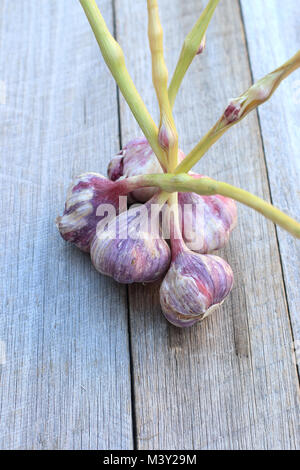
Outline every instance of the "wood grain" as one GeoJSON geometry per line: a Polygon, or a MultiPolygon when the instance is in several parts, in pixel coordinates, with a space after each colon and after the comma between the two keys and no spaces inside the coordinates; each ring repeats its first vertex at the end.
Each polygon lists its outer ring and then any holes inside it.
{"type": "MultiPolygon", "coordinates": [[[[129,290],[137,439],[138,449],[293,449],[299,445],[298,382],[291,348],[292,340],[275,229],[273,225],[252,211],[239,206],[239,225],[223,255],[232,264],[235,275],[235,286],[229,299],[218,313],[196,327],[181,331],[167,324],[161,315],[158,297],[159,284],[153,287],[133,286],[129,290]]],[[[185,79],[175,107],[181,147],[187,152],[219,117],[229,98],[238,95],[251,84],[251,76],[239,5],[237,1],[221,1],[208,32],[206,52],[194,61],[185,79]]],[[[254,113],[238,127],[233,128],[208,154],[198,166],[200,172],[240,186],[269,200],[269,189],[262,145],[257,117],[254,113]]],[[[151,83],[151,73],[147,37],[147,24],[144,1],[136,0],[133,9],[131,0],[116,0],[117,36],[124,49],[128,65],[137,86],[150,110],[157,120],[157,108],[151,83]]],[[[169,69],[173,70],[184,38],[204,6],[205,1],[190,0],[186,2],[161,0],[159,4],[165,35],[166,53],[169,69]]],[[[140,133],[121,98],[121,125],[123,142],[140,133]]]]}
{"type": "MultiPolygon", "coordinates": [[[[299,247],[291,237],[249,209],[239,206],[239,224],[222,255],[231,263],[235,274],[235,285],[231,295],[220,311],[200,325],[188,330],[181,330],[169,325],[162,317],[158,299],[159,286],[130,286],[129,291],[130,324],[128,329],[127,289],[95,273],[88,256],[62,242],[53,221],[62,210],[67,187],[72,177],[86,170],[105,172],[109,158],[119,147],[119,126],[123,143],[141,133],[122,97],[119,111],[116,88],[99,53],[98,47],[79,3],[73,0],[16,1],[2,0],[0,4],[0,122],[1,232],[3,236],[0,281],[0,348],[7,358],[0,355],[0,449],[132,449],[135,440],[138,449],[299,449],[299,388],[292,346],[294,339],[299,341],[299,247]],[[131,398],[130,354],[135,416],[133,421],[131,398]]],[[[217,119],[230,98],[239,94],[250,85],[252,76],[258,78],[285,60],[299,48],[299,25],[297,0],[270,0],[266,2],[238,0],[222,0],[209,28],[205,53],[196,58],[183,82],[175,107],[181,146],[187,153],[217,119]]],[[[259,113],[260,125],[255,113],[235,127],[212,148],[197,167],[200,172],[237,185],[273,202],[299,220],[299,112],[298,73],[288,79],[259,113]]],[[[129,70],[154,119],[158,120],[158,109],[152,84],[150,55],[147,40],[146,2],[142,0],[99,0],[99,5],[109,27],[113,32],[115,15],[117,35],[124,50],[129,70]]],[[[205,5],[206,0],[159,0],[165,36],[166,57],[170,72],[174,69],[183,40],[205,5]]]]}
{"type": "MultiPolygon", "coordinates": [[[[298,70],[284,82],[273,97],[271,101],[259,109],[259,114],[272,197],[273,203],[300,221],[300,150],[299,146],[300,136],[300,71],[298,70]]],[[[288,0],[283,4],[277,0],[262,2],[256,0],[250,3],[242,0],[242,9],[248,41],[249,53],[253,75],[255,80],[285,61],[295,53],[300,47],[300,29],[299,2],[295,0],[288,0]]],[[[300,361],[300,292],[299,288],[300,278],[300,243],[288,236],[278,227],[278,237],[281,254],[285,285],[295,344],[296,360],[300,361]]]]}
{"type": "MultiPolygon", "coordinates": [[[[54,223],[55,217],[62,211],[67,188],[71,178],[83,171],[97,171],[105,173],[108,160],[119,147],[116,87],[107,70],[85,16],[78,2],[71,0],[0,1],[0,79],[6,83],[6,104],[0,104],[1,174],[1,229],[2,237],[0,285],[1,316],[0,339],[6,344],[6,363],[1,366],[0,413],[0,449],[126,449],[133,448],[126,289],[97,274],[91,264],[88,256],[69,246],[60,238],[54,223]]],[[[113,26],[112,1],[101,0],[102,12],[111,30],[113,26]]]]}

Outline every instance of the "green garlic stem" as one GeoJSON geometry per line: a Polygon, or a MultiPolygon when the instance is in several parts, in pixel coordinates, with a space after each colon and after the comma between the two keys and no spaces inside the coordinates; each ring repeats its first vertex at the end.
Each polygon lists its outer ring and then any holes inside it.
{"type": "Polygon", "coordinates": [[[261,79],[253,85],[244,93],[237,98],[233,99],[227,107],[218,121],[178,166],[175,170],[176,173],[188,172],[202,157],[207,151],[227,130],[240,121],[251,111],[269,99],[282,81],[295,70],[300,67],[300,50],[295,55],[281,66],[261,79]]]}
{"type": "Polygon", "coordinates": [[[179,218],[178,199],[178,194],[177,192],[173,192],[169,197],[168,202],[170,208],[171,226],[171,244],[173,249],[175,249],[174,240],[181,240],[182,242],[182,235],[179,218]]]}
{"type": "Polygon", "coordinates": [[[195,178],[185,173],[176,175],[165,173],[167,174],[146,175],[130,178],[128,179],[139,178],[145,186],[157,186],[164,192],[161,194],[176,192],[194,192],[201,195],[212,195],[219,194],[233,199],[257,211],[276,224],[280,226],[297,238],[300,238],[300,224],[295,220],[284,213],[269,203],[249,192],[229,184],[211,179],[206,177],[200,178],[195,178]]]}
{"type": "Polygon", "coordinates": [[[215,10],[220,0],[210,0],[208,4],[196,23],[185,39],[182,48],[169,88],[169,98],[171,107],[173,107],[179,88],[186,72],[198,51],[200,45],[215,10]]]}
{"type": "Polygon", "coordinates": [[[160,20],[158,8],[157,0],[147,0],[148,14],[148,32],[149,42],[152,60],[152,77],[158,101],[160,112],[159,139],[160,145],[167,149],[168,157],[168,171],[172,171],[176,168],[178,160],[177,158],[178,150],[178,136],[168,96],[168,70],[164,59],[163,44],[163,31],[160,20]]]}
{"type": "Polygon", "coordinates": [[[166,168],[167,162],[166,154],[160,146],[158,142],[158,130],[134,84],[129,74],[125,64],[124,54],[120,46],[110,33],[104,20],[97,6],[95,0],[79,0],[82,6],[88,19],[100,48],[103,57],[131,110],[135,118],[163,168],[166,168]]]}

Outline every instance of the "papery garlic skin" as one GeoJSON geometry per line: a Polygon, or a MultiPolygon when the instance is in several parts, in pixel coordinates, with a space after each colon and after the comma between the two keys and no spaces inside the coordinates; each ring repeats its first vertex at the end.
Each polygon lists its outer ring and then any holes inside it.
{"type": "Polygon", "coordinates": [[[179,327],[189,327],[202,320],[212,313],[217,307],[221,305],[232,288],[233,282],[233,273],[231,268],[227,262],[221,258],[213,255],[201,255],[186,249],[177,254],[172,262],[169,270],[164,279],[160,289],[160,301],[162,310],[164,315],[169,322],[179,327]]]}
{"type": "MultiPolygon", "coordinates": [[[[144,174],[155,174],[162,173],[163,171],[159,162],[148,142],[145,138],[137,138],[127,143],[121,151],[114,157],[110,161],[107,172],[110,180],[115,181],[121,178],[126,178],[133,176],[144,174]]],[[[151,187],[134,190],[131,194],[133,199],[140,202],[146,202],[157,192],[157,188],[151,187]]]]}
{"type": "MultiPolygon", "coordinates": [[[[122,178],[127,178],[133,176],[145,174],[156,174],[163,173],[162,167],[148,142],[146,138],[142,137],[129,141],[118,154],[112,158],[109,164],[107,172],[109,180],[116,181],[122,178]]],[[[157,188],[153,187],[146,187],[146,188],[137,189],[131,192],[132,199],[139,202],[146,202],[157,192],[157,188]]],[[[179,162],[183,160],[185,156],[181,150],[178,151],[178,158],[179,162]]]]}
{"type": "MultiPolygon", "coordinates": [[[[161,278],[165,273],[170,265],[171,255],[170,249],[167,243],[158,235],[153,234],[145,229],[146,222],[141,224],[142,227],[139,238],[135,239],[131,224],[134,219],[133,210],[129,209],[128,211],[122,213],[108,224],[107,229],[101,233],[97,233],[92,242],[91,247],[91,259],[96,269],[101,273],[110,276],[118,282],[128,284],[136,282],[146,283],[155,281],[161,278]]],[[[149,201],[146,205],[148,210],[149,205],[149,201]]]]}
{"type": "Polygon", "coordinates": [[[113,183],[101,174],[91,172],[82,174],[74,179],[69,187],[66,200],[64,214],[56,218],[56,224],[63,239],[73,243],[83,251],[89,252],[90,248],[90,243],[95,235],[97,224],[101,218],[96,215],[97,210],[101,204],[111,204],[115,209],[118,214],[120,192],[116,192],[114,183],[113,183]]]}
{"type": "MultiPolygon", "coordinates": [[[[180,209],[182,233],[186,246],[192,250],[203,254],[212,252],[221,249],[228,241],[231,233],[237,223],[237,206],[235,201],[229,198],[220,195],[204,196],[193,193],[178,193],[178,200],[180,209]]],[[[192,174],[192,176],[201,177],[201,175],[196,175],[192,174]]]]}

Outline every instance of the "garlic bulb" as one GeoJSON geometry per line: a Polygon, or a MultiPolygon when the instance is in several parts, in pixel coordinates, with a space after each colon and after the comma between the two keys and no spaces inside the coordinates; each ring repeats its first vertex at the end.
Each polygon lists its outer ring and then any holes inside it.
{"type": "MultiPolygon", "coordinates": [[[[229,198],[220,195],[204,196],[193,193],[178,193],[178,201],[180,209],[180,220],[183,238],[188,248],[199,253],[209,253],[221,249],[229,240],[230,234],[235,227],[237,222],[237,209],[236,202],[229,198]]],[[[192,173],[190,175],[196,178],[200,178],[203,176],[192,173]]]]}
{"type": "Polygon", "coordinates": [[[155,201],[152,199],[147,203],[139,208],[133,207],[128,210],[109,222],[105,230],[99,229],[91,244],[91,259],[96,269],[101,273],[110,276],[120,283],[127,283],[140,282],[144,283],[151,282],[161,278],[165,273],[169,266],[171,257],[170,249],[166,241],[162,239],[158,230],[154,230],[150,225],[150,217],[148,212],[155,201]]]}
{"type": "Polygon", "coordinates": [[[219,257],[212,255],[205,255],[196,253],[188,249],[183,239],[180,224],[176,193],[173,193],[169,202],[173,204],[172,218],[170,218],[172,260],[171,265],[162,283],[160,290],[160,301],[163,313],[168,321],[177,326],[182,327],[188,327],[205,318],[216,308],[222,303],[232,288],[233,282],[233,274],[231,268],[226,261],[219,257]]]}
{"type": "Polygon", "coordinates": [[[56,224],[63,239],[73,243],[82,250],[88,252],[90,248],[90,243],[96,232],[96,226],[103,216],[97,215],[97,211],[102,204],[110,204],[115,211],[111,214],[114,216],[119,212],[119,196],[126,193],[126,188],[123,188],[119,185],[116,191],[116,184],[106,178],[102,175],[97,173],[84,173],[73,180],[68,190],[64,213],[56,219],[56,224]]]}
{"type": "MultiPolygon", "coordinates": [[[[146,138],[142,137],[143,138],[137,138],[127,143],[121,151],[115,156],[111,160],[108,167],[108,178],[113,181],[119,180],[121,178],[127,178],[133,176],[145,174],[155,174],[162,173],[163,171],[158,160],[146,138]]],[[[157,188],[150,187],[134,190],[131,194],[133,200],[141,202],[146,202],[157,192],[157,188]]],[[[178,151],[178,158],[179,162],[183,160],[185,156],[181,150],[178,151]]]]}
{"type": "Polygon", "coordinates": [[[233,274],[231,268],[228,263],[221,258],[213,255],[201,255],[193,252],[185,248],[179,251],[173,258],[170,268],[164,279],[160,289],[160,301],[163,313],[167,320],[176,326],[181,327],[189,327],[202,320],[214,311],[217,307],[221,305],[232,288],[233,282],[233,274]]]}

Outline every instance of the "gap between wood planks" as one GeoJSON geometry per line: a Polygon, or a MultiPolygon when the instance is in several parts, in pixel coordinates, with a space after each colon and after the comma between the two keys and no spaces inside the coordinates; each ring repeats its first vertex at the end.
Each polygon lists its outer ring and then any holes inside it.
{"type": "MultiPolygon", "coordinates": [[[[130,319],[130,313],[129,290],[128,285],[126,285],[126,298],[127,314],[128,336],[128,343],[129,359],[130,373],[131,395],[132,426],[132,430],[133,450],[138,450],[138,445],[136,415],[135,391],[134,380],[134,365],[132,347],[132,339],[130,319]]],[[[121,122],[120,101],[120,92],[119,88],[116,83],[117,108],[118,112],[118,119],[119,147],[121,150],[123,145],[122,138],[122,126],[121,122]]],[[[118,40],[117,34],[116,13],[116,9],[115,0],[112,0],[113,29],[113,34],[116,40],[118,40]]]]}

